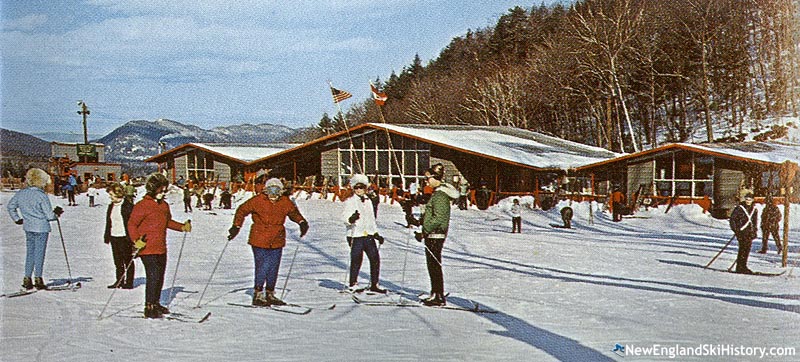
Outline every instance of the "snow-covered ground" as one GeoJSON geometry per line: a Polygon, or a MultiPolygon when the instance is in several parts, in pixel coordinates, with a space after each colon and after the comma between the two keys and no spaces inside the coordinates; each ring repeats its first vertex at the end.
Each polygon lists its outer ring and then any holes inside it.
{"type": "MultiPolygon", "coordinates": [[[[706,345],[721,354],[720,347],[800,347],[800,269],[777,277],[749,276],[722,272],[735,260],[736,241],[712,266],[716,271],[702,268],[731,237],[726,220],[715,220],[692,206],[677,206],[665,215],[663,209],[642,212],[617,224],[594,206],[593,224],[589,224],[589,203],[575,204],[574,229],[566,230],[550,226],[561,223],[557,207],[546,212],[523,207],[523,233],[513,235],[505,202],[486,211],[454,209],[444,253],[445,287],[450,305],[470,306],[472,301],[498,312],[492,314],[425,308],[359,306],[341,292],[350,261],[343,226],[338,223],[342,203],[316,199],[296,201],[312,227],[306,237],[299,240],[297,226],[288,222],[289,238],[278,279],[279,295],[297,250],[284,299],[315,308],[308,316],[229,306],[229,302],[250,303],[253,266],[251,250],[246,243],[249,224],[221,255],[232,219],[233,210],[197,211],[185,214],[178,192],[170,195],[174,220],[193,219],[193,232],[187,235],[174,289],[170,289],[184,234],[170,231],[168,265],[162,301],[175,311],[198,316],[212,311],[212,318],[202,324],[128,318],[140,315],[144,298],[144,268],[137,259],[135,289],[116,291],[102,319],[97,317],[113,291],[105,287],[115,279],[110,247],[102,242],[107,196],[100,196],[100,206],[89,209],[86,196],[79,196],[80,207],[66,207],[61,222],[73,279],[84,285],[77,291],[40,292],[17,298],[0,298],[2,361],[119,361],[123,360],[236,361],[547,361],[660,360],[668,357],[636,357],[612,351],[617,343],[631,349],[656,345],[690,348],[706,345]],[[220,254],[220,264],[197,310],[200,295],[220,254]]],[[[411,298],[430,289],[422,245],[415,241],[398,205],[380,204],[378,224],[387,241],[381,248],[381,285],[411,298]]],[[[0,217],[3,292],[17,291],[23,275],[25,250],[23,230],[6,215],[0,217]]],[[[54,222],[45,264],[45,280],[51,283],[65,282],[68,274],[57,227],[54,222]]],[[[755,242],[749,267],[764,272],[783,272],[773,244],[766,255],[755,253],[761,243],[755,242]]],[[[790,263],[797,263],[800,237],[800,209],[792,209],[792,219],[790,263]]],[[[677,360],[756,360],[759,356],[705,356],[677,360]]],[[[365,258],[360,281],[367,284],[369,269],[365,258]]],[[[763,360],[798,360],[797,356],[768,357],[763,360]]],[[[13,193],[1,192],[0,201],[4,206],[13,193]]],[[[66,205],[65,199],[53,198],[53,205],[66,205]]]]}

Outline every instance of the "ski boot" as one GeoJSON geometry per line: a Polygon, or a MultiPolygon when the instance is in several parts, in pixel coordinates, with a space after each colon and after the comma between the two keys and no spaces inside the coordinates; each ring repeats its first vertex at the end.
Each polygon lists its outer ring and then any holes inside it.
{"type": "Polygon", "coordinates": [[[30,277],[25,277],[23,278],[22,287],[28,290],[35,288],[30,277]]]}
{"type": "Polygon", "coordinates": [[[159,305],[156,303],[146,303],[144,311],[144,316],[145,318],[154,319],[163,318],[163,316],[158,307],[159,305]]]}
{"type": "Polygon", "coordinates": [[[261,290],[255,289],[254,291],[252,303],[253,306],[265,307],[270,305],[264,294],[261,290]]]}
{"type": "Polygon", "coordinates": [[[47,288],[47,287],[44,283],[42,278],[40,277],[35,277],[34,280],[34,287],[39,290],[46,290],[47,288]]]}
{"type": "Polygon", "coordinates": [[[166,307],[159,304],[161,303],[157,303],[153,306],[163,315],[170,314],[170,310],[166,307]]]}
{"type": "Polygon", "coordinates": [[[369,291],[374,293],[385,294],[387,293],[387,290],[379,287],[377,284],[374,284],[370,286],[369,291]]]}
{"type": "Polygon", "coordinates": [[[278,298],[277,296],[276,298],[274,291],[268,291],[270,290],[266,291],[266,299],[270,306],[271,305],[278,305],[276,306],[286,305],[286,303],[278,298]]]}
{"type": "Polygon", "coordinates": [[[444,306],[446,305],[446,301],[445,296],[441,293],[433,293],[431,297],[422,300],[422,303],[426,306],[444,306]]]}

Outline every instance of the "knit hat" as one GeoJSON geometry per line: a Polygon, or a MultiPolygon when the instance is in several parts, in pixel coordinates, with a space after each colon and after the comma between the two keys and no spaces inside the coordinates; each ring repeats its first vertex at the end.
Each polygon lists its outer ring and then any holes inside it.
{"type": "Polygon", "coordinates": [[[440,181],[443,180],[444,176],[444,167],[442,163],[437,163],[429,168],[426,172],[426,176],[432,177],[440,181]]]}
{"type": "Polygon", "coordinates": [[[264,190],[262,191],[265,193],[275,195],[280,195],[284,187],[283,183],[278,179],[276,178],[271,178],[266,181],[264,190]]]}
{"type": "Polygon", "coordinates": [[[750,198],[754,198],[754,194],[751,192],[747,192],[744,196],[745,199],[750,198]]]}
{"type": "Polygon", "coordinates": [[[162,173],[155,172],[148,176],[145,186],[146,194],[154,196],[157,190],[161,187],[165,187],[169,185],[167,178],[162,173]]]}
{"type": "Polygon", "coordinates": [[[350,182],[350,186],[353,187],[358,184],[368,185],[369,181],[366,175],[360,174],[356,174],[351,177],[350,182]]]}

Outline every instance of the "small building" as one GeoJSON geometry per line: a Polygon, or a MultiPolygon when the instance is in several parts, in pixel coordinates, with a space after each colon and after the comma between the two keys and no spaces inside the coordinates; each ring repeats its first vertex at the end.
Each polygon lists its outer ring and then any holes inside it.
{"type": "Polygon", "coordinates": [[[378,181],[380,187],[400,186],[405,190],[410,183],[422,181],[425,170],[433,164],[443,163],[448,180],[457,175],[464,178],[474,187],[484,184],[502,196],[514,194],[535,194],[543,186],[564,175],[569,170],[585,164],[606,160],[618,155],[605,149],[585,145],[530,131],[507,127],[444,125],[407,125],[366,123],[251,162],[248,168],[271,170],[271,175],[301,182],[308,177],[331,180],[332,185],[345,185],[353,173],[362,173],[378,181]]]}
{"type": "Polygon", "coordinates": [[[182,176],[185,180],[195,182],[211,182],[216,181],[228,183],[233,182],[242,182],[251,178],[247,166],[250,162],[288,149],[297,146],[297,144],[241,145],[231,144],[217,144],[187,143],[149,158],[144,162],[153,162],[158,163],[159,171],[166,172],[168,180],[175,182],[182,176]]]}
{"type": "MultiPolygon", "coordinates": [[[[53,176],[60,178],[54,180],[54,185],[60,184],[60,179],[64,179],[71,174],[78,176],[87,181],[92,179],[96,179],[109,182],[121,180],[122,172],[122,165],[118,163],[109,163],[105,162],[105,145],[98,143],[91,143],[89,144],[77,143],[51,142],[51,155],[49,171],[53,176]]],[[[85,190],[88,186],[85,182],[82,190],[85,190]]]]}
{"type": "MultiPolygon", "coordinates": [[[[779,174],[784,161],[800,162],[800,145],[772,141],[767,142],[746,142],[722,144],[698,144],[674,143],[648,150],[578,167],[575,171],[592,179],[594,194],[607,195],[617,187],[630,199],[647,199],[652,203],[697,203],[717,217],[727,217],[739,201],[741,189],[753,190],[757,199],[771,193],[775,196],[780,191],[779,174]]],[[[789,190],[796,197],[800,184],[789,190]]]]}

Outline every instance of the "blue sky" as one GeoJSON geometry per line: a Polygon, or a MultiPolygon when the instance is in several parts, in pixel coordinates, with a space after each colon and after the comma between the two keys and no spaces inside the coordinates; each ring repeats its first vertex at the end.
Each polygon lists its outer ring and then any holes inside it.
{"type": "Polygon", "coordinates": [[[494,25],[500,16],[516,5],[528,7],[542,3],[498,0],[469,1],[407,0],[289,0],[196,1],[104,0],[70,1],[2,0],[1,74],[2,128],[28,133],[55,132],[83,133],[76,100],[84,100],[90,109],[89,133],[103,135],[130,120],[166,118],[206,128],[241,123],[274,123],[296,128],[316,125],[324,112],[336,113],[326,82],[355,95],[341,104],[345,107],[369,97],[368,81],[377,77],[386,80],[393,70],[399,73],[418,52],[424,63],[436,57],[451,39],[470,30],[494,25]]]}

